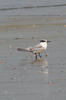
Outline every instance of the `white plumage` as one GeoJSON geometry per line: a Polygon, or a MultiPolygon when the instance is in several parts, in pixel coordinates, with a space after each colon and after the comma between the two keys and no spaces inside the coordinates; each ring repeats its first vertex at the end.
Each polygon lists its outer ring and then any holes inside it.
{"type": "Polygon", "coordinates": [[[32,47],[24,48],[26,49],[21,48],[17,48],[18,51],[25,51],[30,52],[34,54],[37,60],[37,56],[38,54],[41,59],[41,57],[40,53],[47,49],[47,42],[51,42],[44,39],[43,39],[39,41],[41,42],[39,44],[32,47]]]}

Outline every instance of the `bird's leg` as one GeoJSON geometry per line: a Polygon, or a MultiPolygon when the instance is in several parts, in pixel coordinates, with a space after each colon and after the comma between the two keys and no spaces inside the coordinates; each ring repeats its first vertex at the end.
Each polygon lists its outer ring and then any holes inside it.
{"type": "Polygon", "coordinates": [[[39,54],[38,54],[41,59],[41,57],[40,52],[39,54]]]}
{"type": "Polygon", "coordinates": [[[35,57],[37,60],[37,54],[35,52],[35,57]]]}
{"type": "Polygon", "coordinates": [[[37,60],[37,55],[35,56],[36,58],[37,60]]]}

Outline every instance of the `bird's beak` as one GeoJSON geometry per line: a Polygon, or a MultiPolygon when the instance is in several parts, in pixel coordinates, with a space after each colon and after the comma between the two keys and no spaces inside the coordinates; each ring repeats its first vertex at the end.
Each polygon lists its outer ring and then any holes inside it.
{"type": "Polygon", "coordinates": [[[46,42],[50,42],[52,41],[48,41],[46,42]]]}

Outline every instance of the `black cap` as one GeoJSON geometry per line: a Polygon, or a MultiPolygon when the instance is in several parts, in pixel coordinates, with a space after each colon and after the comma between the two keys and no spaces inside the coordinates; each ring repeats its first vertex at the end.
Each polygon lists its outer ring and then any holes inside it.
{"type": "Polygon", "coordinates": [[[47,40],[40,40],[40,42],[47,42],[47,40]]]}

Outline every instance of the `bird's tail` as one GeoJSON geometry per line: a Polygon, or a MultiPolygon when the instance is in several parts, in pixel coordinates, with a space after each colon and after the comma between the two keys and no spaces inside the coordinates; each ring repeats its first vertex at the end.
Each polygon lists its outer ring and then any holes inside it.
{"type": "Polygon", "coordinates": [[[28,51],[26,49],[22,48],[17,48],[17,51],[28,51]]]}

